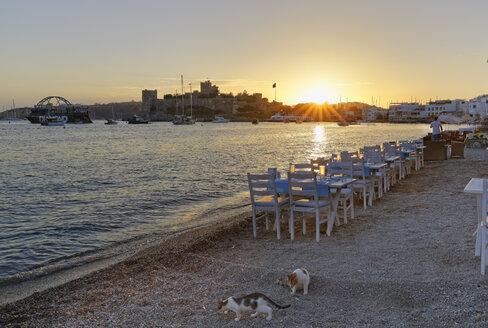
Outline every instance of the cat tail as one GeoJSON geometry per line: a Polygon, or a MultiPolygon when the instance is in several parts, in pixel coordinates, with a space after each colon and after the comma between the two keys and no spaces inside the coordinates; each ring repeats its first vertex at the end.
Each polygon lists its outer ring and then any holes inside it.
{"type": "Polygon", "coordinates": [[[283,306],[278,304],[273,301],[268,297],[266,297],[266,300],[272,305],[280,309],[284,309],[290,307],[291,305],[292,304],[285,305],[283,306]]]}

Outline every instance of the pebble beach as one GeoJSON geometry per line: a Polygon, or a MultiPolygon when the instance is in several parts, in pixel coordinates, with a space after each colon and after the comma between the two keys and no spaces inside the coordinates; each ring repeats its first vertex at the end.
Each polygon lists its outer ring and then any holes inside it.
{"type": "MultiPolygon", "coordinates": [[[[294,242],[284,232],[279,242],[274,231],[265,231],[263,218],[259,220],[257,239],[252,237],[251,212],[228,218],[223,217],[215,224],[181,233],[157,243],[120,262],[82,277],[0,307],[0,326],[5,327],[391,327],[486,327],[488,323],[488,277],[480,275],[480,259],[474,255],[476,222],[476,197],[462,191],[472,177],[488,178],[485,150],[466,149],[466,158],[429,162],[419,171],[414,171],[365,211],[360,203],[355,204],[355,219],[334,228],[330,237],[325,236],[326,225],[321,225],[321,242],[315,242],[315,221],[309,218],[306,236],[301,233],[301,220],[296,221],[294,242]],[[291,304],[290,308],[274,311],[272,321],[266,321],[264,314],[253,318],[247,312],[238,323],[233,320],[236,315],[217,312],[216,302],[223,297],[247,295],[254,292],[262,292],[279,304],[291,304]],[[302,266],[310,272],[311,280],[308,295],[290,295],[290,289],[277,284],[276,280],[302,266]]],[[[282,231],[287,231],[286,220],[282,220],[282,231]]]]}

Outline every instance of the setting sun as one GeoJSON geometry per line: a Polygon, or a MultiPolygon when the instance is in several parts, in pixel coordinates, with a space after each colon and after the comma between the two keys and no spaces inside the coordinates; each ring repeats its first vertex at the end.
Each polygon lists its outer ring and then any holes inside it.
{"type": "Polygon", "coordinates": [[[312,102],[318,104],[322,104],[326,102],[330,103],[334,101],[335,99],[334,95],[330,91],[328,87],[324,85],[312,85],[305,89],[301,90],[300,95],[296,99],[296,103],[310,103],[312,102]]]}

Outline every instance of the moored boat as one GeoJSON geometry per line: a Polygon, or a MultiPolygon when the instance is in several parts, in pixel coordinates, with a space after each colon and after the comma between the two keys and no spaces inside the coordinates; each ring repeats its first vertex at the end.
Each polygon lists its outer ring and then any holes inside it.
{"type": "Polygon", "coordinates": [[[65,122],[62,118],[56,117],[44,117],[41,123],[41,125],[46,126],[64,126],[65,122]]]}
{"type": "Polygon", "coordinates": [[[128,120],[128,124],[148,124],[149,122],[149,121],[141,117],[134,114],[133,117],[128,120]]]}
{"type": "Polygon", "coordinates": [[[215,119],[211,122],[216,123],[228,123],[229,121],[230,120],[226,119],[222,116],[215,116],[215,119]]]}

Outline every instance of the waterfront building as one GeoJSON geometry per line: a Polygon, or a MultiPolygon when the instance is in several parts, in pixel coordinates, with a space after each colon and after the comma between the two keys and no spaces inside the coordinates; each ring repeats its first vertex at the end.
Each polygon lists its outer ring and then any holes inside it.
{"type": "Polygon", "coordinates": [[[375,106],[372,106],[368,107],[364,107],[362,110],[362,119],[366,121],[386,120],[387,119],[389,114],[387,109],[375,106]]]}
{"type": "Polygon", "coordinates": [[[216,97],[219,93],[219,89],[216,85],[212,85],[212,84],[208,79],[207,81],[201,82],[200,85],[200,93],[205,96],[210,97],[216,97]]]}
{"type": "Polygon", "coordinates": [[[155,107],[157,98],[157,90],[150,90],[144,89],[146,90],[142,90],[142,108],[143,112],[149,113],[152,108],[154,111],[155,107]]]}
{"type": "Polygon", "coordinates": [[[424,110],[420,111],[419,118],[430,118],[436,116],[442,115],[442,114],[462,116],[467,110],[468,106],[468,101],[461,99],[457,99],[453,100],[441,100],[431,101],[425,105],[424,110]]]}
{"type": "Polygon", "coordinates": [[[417,121],[420,115],[420,112],[424,109],[422,105],[417,102],[410,102],[412,103],[405,102],[400,103],[391,103],[389,107],[389,121],[396,122],[412,122],[417,121]]]}
{"type": "Polygon", "coordinates": [[[475,98],[469,100],[468,109],[468,115],[472,117],[480,118],[484,118],[488,116],[488,95],[482,95],[475,98]]]}

